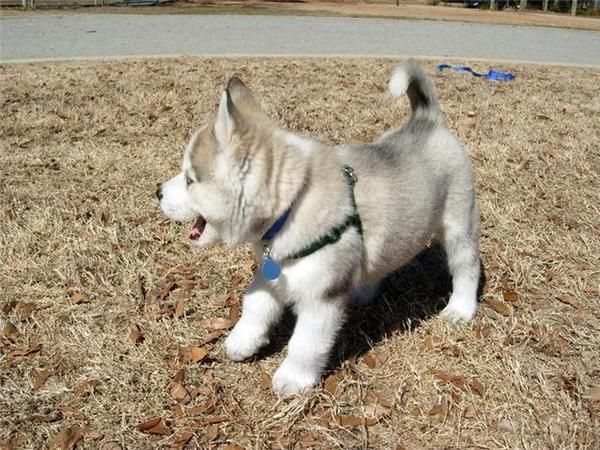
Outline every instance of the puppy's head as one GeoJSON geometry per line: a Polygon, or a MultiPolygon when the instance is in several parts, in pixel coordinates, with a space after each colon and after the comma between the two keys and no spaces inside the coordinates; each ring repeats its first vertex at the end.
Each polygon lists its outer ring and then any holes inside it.
{"type": "Polygon", "coordinates": [[[183,222],[194,221],[189,233],[189,237],[194,245],[205,246],[222,242],[230,245],[257,240],[277,208],[264,192],[267,188],[270,168],[272,164],[275,127],[271,123],[251,92],[237,77],[233,77],[222,94],[216,117],[197,131],[186,146],[183,157],[182,172],[160,185],[156,193],[162,210],[170,219],[183,222]]]}

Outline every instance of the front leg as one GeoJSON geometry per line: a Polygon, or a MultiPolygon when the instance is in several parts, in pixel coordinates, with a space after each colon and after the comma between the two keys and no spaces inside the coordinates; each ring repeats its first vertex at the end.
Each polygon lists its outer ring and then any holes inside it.
{"type": "Polygon", "coordinates": [[[297,394],[308,390],[320,381],[324,369],[328,362],[331,350],[336,340],[337,333],[343,324],[344,314],[345,298],[339,297],[297,303],[296,311],[298,316],[296,325],[288,346],[288,355],[273,377],[273,387],[276,392],[285,396],[297,394]]]}
{"type": "Polygon", "coordinates": [[[249,358],[255,354],[263,347],[269,343],[269,333],[272,327],[279,319],[283,312],[283,305],[274,297],[272,289],[260,274],[256,275],[243,300],[242,315],[224,343],[228,357],[235,361],[241,361],[249,358]]]}

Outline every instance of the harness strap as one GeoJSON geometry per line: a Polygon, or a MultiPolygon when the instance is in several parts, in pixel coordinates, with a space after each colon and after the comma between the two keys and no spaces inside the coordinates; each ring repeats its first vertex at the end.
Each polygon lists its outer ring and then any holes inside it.
{"type": "Polygon", "coordinates": [[[363,231],[362,222],[357,208],[354,190],[354,186],[357,182],[357,178],[352,167],[344,165],[342,171],[350,188],[352,206],[354,211],[352,215],[348,216],[342,224],[334,228],[304,249],[289,257],[291,259],[299,259],[307,256],[330,244],[336,243],[347,229],[353,226],[357,228],[358,233],[363,237],[363,231]]]}

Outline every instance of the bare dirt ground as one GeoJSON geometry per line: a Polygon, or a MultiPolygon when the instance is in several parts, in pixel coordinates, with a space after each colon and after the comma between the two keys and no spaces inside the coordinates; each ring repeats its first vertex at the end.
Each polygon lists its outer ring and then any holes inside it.
{"type": "MultiPolygon", "coordinates": [[[[179,3],[162,5],[158,7],[153,6],[88,8],[78,9],[60,9],[61,13],[69,12],[76,13],[114,13],[153,14],[257,14],[333,16],[441,20],[510,25],[537,26],[578,29],[600,31],[600,17],[574,17],[567,14],[530,10],[522,12],[515,10],[493,11],[482,9],[468,9],[459,4],[441,4],[436,6],[403,1],[397,8],[394,3],[332,2],[323,2],[311,0],[298,2],[268,2],[251,0],[249,1],[227,1],[179,3]]],[[[17,9],[2,9],[1,14],[31,14],[32,11],[23,12],[17,9]]],[[[34,13],[57,13],[56,9],[38,9],[34,13]]]]}
{"type": "Polygon", "coordinates": [[[407,119],[407,101],[395,102],[385,90],[392,60],[308,59],[179,59],[0,66],[3,94],[0,115],[0,436],[1,448],[147,449],[152,448],[355,448],[386,449],[456,448],[597,449],[600,439],[600,274],[598,270],[599,233],[600,113],[599,70],[503,66],[517,75],[515,82],[497,84],[458,73],[436,74],[434,64],[423,62],[435,81],[449,124],[470,150],[475,168],[483,224],[482,254],[486,277],[480,310],[472,324],[451,328],[435,316],[449,296],[449,283],[442,255],[432,247],[386,282],[381,298],[363,310],[353,309],[325,381],[312,394],[280,401],[269,389],[270,375],[283,358],[292,318],[276,330],[274,343],[256,360],[238,365],[225,359],[222,340],[239,313],[239,300],[253,272],[248,249],[190,250],[185,226],[165,222],[152,195],[157,183],[176,173],[186,138],[216,108],[219,90],[233,72],[239,74],[255,91],[270,115],[285,127],[335,143],[369,140],[407,119]]]}

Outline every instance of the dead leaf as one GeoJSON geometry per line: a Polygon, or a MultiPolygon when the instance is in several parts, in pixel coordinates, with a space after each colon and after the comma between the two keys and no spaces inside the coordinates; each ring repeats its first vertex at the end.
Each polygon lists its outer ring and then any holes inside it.
{"type": "Polygon", "coordinates": [[[503,316],[509,316],[511,311],[511,310],[510,306],[506,303],[493,298],[489,298],[485,300],[486,304],[499,314],[503,316]]]}
{"type": "Polygon", "coordinates": [[[314,416],[310,417],[308,421],[313,424],[320,426],[323,428],[330,428],[335,419],[331,410],[324,411],[320,416],[314,416]]]}
{"type": "Polygon", "coordinates": [[[183,384],[185,380],[186,374],[186,369],[184,368],[180,368],[182,369],[179,369],[173,378],[173,381],[178,382],[183,384]]]}
{"type": "Polygon", "coordinates": [[[170,385],[170,392],[171,396],[177,401],[182,404],[186,404],[190,402],[192,398],[189,391],[180,383],[176,381],[172,381],[170,385]]]}
{"type": "Polygon", "coordinates": [[[149,301],[155,301],[160,302],[164,300],[178,285],[174,282],[167,282],[163,287],[159,289],[157,288],[150,291],[147,296],[149,301]]]}
{"type": "Polygon", "coordinates": [[[79,291],[73,291],[69,294],[70,300],[73,304],[80,304],[86,301],[87,300],[87,296],[83,293],[79,291]]]}
{"type": "Polygon", "coordinates": [[[183,298],[179,298],[176,303],[174,315],[175,318],[179,318],[183,315],[185,308],[185,299],[183,298]]]}
{"type": "Polygon", "coordinates": [[[211,343],[219,339],[224,333],[224,331],[220,330],[216,331],[214,331],[210,333],[206,336],[200,341],[199,345],[206,345],[211,343]]]}
{"type": "Polygon", "coordinates": [[[42,346],[41,342],[37,344],[32,346],[27,349],[21,350],[15,350],[11,351],[8,355],[12,357],[23,357],[32,355],[37,353],[41,351],[42,347],[42,346]]]}
{"type": "Polygon", "coordinates": [[[63,419],[63,414],[59,411],[55,411],[49,414],[36,414],[32,416],[31,417],[32,420],[35,420],[40,422],[49,423],[55,422],[63,419]]]}
{"type": "Polygon", "coordinates": [[[581,306],[577,301],[574,296],[573,296],[569,294],[566,294],[556,298],[563,303],[571,306],[575,308],[575,309],[579,309],[582,307],[581,306]]]}
{"type": "Polygon", "coordinates": [[[484,388],[483,384],[479,381],[475,379],[472,379],[468,384],[472,392],[476,394],[481,397],[483,397],[484,393],[484,388]]]}
{"type": "Polygon", "coordinates": [[[542,341],[537,349],[539,351],[549,356],[559,356],[565,353],[568,345],[568,341],[564,337],[557,333],[548,336],[544,339],[542,341]]]}
{"type": "Polygon", "coordinates": [[[369,392],[365,397],[365,403],[369,405],[380,405],[386,409],[391,410],[393,407],[393,402],[388,401],[383,399],[379,396],[378,396],[373,393],[369,392]]]}
{"type": "Polygon", "coordinates": [[[236,323],[238,320],[241,314],[241,308],[238,302],[230,307],[228,318],[232,323],[236,323]]]}
{"type": "Polygon", "coordinates": [[[600,401],[600,386],[591,386],[587,391],[584,396],[584,398],[591,400],[593,402],[600,401]]]}
{"type": "Polygon", "coordinates": [[[556,157],[556,152],[553,148],[548,145],[547,145],[543,147],[542,151],[544,154],[545,155],[549,157],[554,158],[556,157]]]}
{"type": "Polygon", "coordinates": [[[589,431],[580,429],[578,432],[577,437],[577,443],[581,445],[582,446],[586,446],[593,443],[593,435],[589,431]]]}
{"type": "Polygon", "coordinates": [[[446,418],[448,414],[449,408],[449,403],[447,399],[443,397],[443,399],[432,407],[428,413],[431,416],[438,416],[438,418],[442,419],[442,420],[446,418]]]}
{"type": "Polygon", "coordinates": [[[16,337],[19,333],[17,327],[7,320],[4,324],[2,331],[2,336],[5,338],[9,339],[13,337],[16,337]]]}
{"type": "Polygon", "coordinates": [[[228,420],[230,419],[226,416],[221,415],[219,416],[211,416],[204,419],[202,420],[203,424],[211,425],[226,422],[230,421],[228,420]]]}
{"type": "Polygon", "coordinates": [[[324,384],[324,389],[330,394],[335,396],[339,383],[341,380],[341,374],[332,374],[325,379],[324,384]]]}
{"type": "Polygon", "coordinates": [[[490,335],[491,330],[489,326],[484,326],[480,325],[476,327],[475,332],[476,337],[480,339],[484,339],[490,335]]]}
{"type": "Polygon", "coordinates": [[[456,345],[448,345],[450,346],[445,346],[443,350],[444,354],[445,354],[452,357],[458,357],[462,356],[463,352],[461,348],[456,345]]]}
{"type": "Polygon", "coordinates": [[[171,446],[172,449],[177,449],[184,448],[194,435],[194,432],[190,431],[184,431],[182,432],[176,436],[171,446]]]}
{"type": "Polygon", "coordinates": [[[583,289],[583,290],[586,294],[593,295],[600,295],[600,288],[598,288],[590,286],[585,286],[583,289]]]}
{"type": "Polygon", "coordinates": [[[17,302],[15,307],[14,312],[21,321],[27,320],[32,316],[33,312],[37,311],[39,308],[38,304],[31,302],[17,302]]]}
{"type": "Polygon", "coordinates": [[[150,434],[165,435],[170,435],[172,432],[172,430],[166,426],[161,417],[154,417],[137,425],[137,429],[142,432],[150,434]]]}
{"type": "Polygon", "coordinates": [[[542,120],[546,120],[548,121],[552,119],[548,116],[544,114],[536,114],[536,118],[542,120]]]}
{"type": "Polygon", "coordinates": [[[137,324],[133,324],[130,326],[129,337],[130,341],[135,344],[137,344],[141,343],[144,339],[143,333],[142,332],[140,328],[137,324]]]}
{"type": "Polygon", "coordinates": [[[271,386],[271,376],[267,373],[262,371],[261,375],[260,388],[264,391],[269,390],[271,386]]]}
{"type": "Polygon", "coordinates": [[[215,330],[223,330],[231,328],[233,326],[233,322],[229,319],[225,318],[218,317],[210,319],[209,318],[206,322],[205,320],[205,325],[208,329],[215,330]]]}
{"type": "Polygon", "coordinates": [[[198,416],[207,414],[211,414],[216,408],[216,400],[213,398],[209,398],[201,405],[189,408],[186,409],[186,414],[190,416],[198,416]]]}
{"type": "Polygon", "coordinates": [[[224,447],[223,446],[223,450],[245,450],[245,448],[239,445],[234,444],[232,445],[228,445],[224,447]]]}
{"type": "Polygon", "coordinates": [[[183,358],[185,362],[197,363],[202,361],[208,356],[208,352],[206,349],[199,347],[189,347],[183,350],[183,358]]]}
{"type": "Polygon", "coordinates": [[[48,379],[53,375],[52,371],[45,369],[40,371],[34,370],[31,374],[33,379],[32,384],[34,390],[38,390],[42,388],[45,384],[48,379]]]}
{"type": "Polygon", "coordinates": [[[505,290],[503,293],[503,298],[505,302],[514,303],[518,301],[519,296],[517,292],[509,289],[510,290],[505,290]]]}
{"type": "Polygon", "coordinates": [[[18,448],[17,437],[13,435],[12,437],[5,439],[0,440],[0,450],[14,450],[18,448]]]}
{"type": "Polygon", "coordinates": [[[365,414],[368,426],[380,421],[384,417],[390,414],[391,409],[384,406],[380,404],[369,404],[364,407],[365,414]]]}
{"type": "Polygon", "coordinates": [[[100,450],[122,450],[121,446],[120,445],[118,442],[113,440],[114,441],[109,441],[104,443],[100,448],[100,450]]]}
{"type": "Polygon", "coordinates": [[[194,399],[203,391],[198,387],[194,386],[190,388],[189,387],[190,396],[194,399]]]}
{"type": "Polygon", "coordinates": [[[103,439],[104,435],[96,430],[90,430],[85,432],[85,437],[86,439],[95,440],[103,439]]]}
{"type": "Polygon", "coordinates": [[[477,416],[475,408],[471,405],[467,405],[463,412],[463,417],[468,418],[473,418],[477,416]]]}
{"type": "Polygon", "coordinates": [[[4,314],[8,315],[13,312],[16,307],[18,303],[17,301],[13,300],[3,303],[2,310],[4,314]]]}
{"type": "Polygon", "coordinates": [[[101,384],[101,380],[93,379],[81,383],[74,388],[73,392],[76,397],[82,397],[95,391],[95,388],[101,384]]]}
{"type": "Polygon", "coordinates": [[[355,416],[347,415],[335,415],[334,417],[336,421],[340,426],[345,427],[351,427],[362,426],[366,421],[364,418],[355,416]]]}
{"type": "Polygon", "coordinates": [[[78,441],[82,438],[84,429],[78,426],[74,426],[65,428],[58,433],[55,437],[51,439],[48,445],[49,450],[59,449],[60,450],[65,450],[73,448],[78,441]]]}
{"type": "Polygon", "coordinates": [[[436,336],[429,335],[425,337],[423,342],[426,349],[431,350],[435,348],[443,342],[443,339],[437,336],[436,336]]]}
{"type": "Polygon", "coordinates": [[[219,433],[219,429],[218,425],[211,425],[206,428],[205,433],[201,439],[205,442],[209,442],[217,438],[217,437],[219,433]]]}
{"type": "Polygon", "coordinates": [[[239,272],[235,272],[231,277],[231,284],[235,286],[240,286],[245,285],[245,279],[239,272]]]}
{"type": "Polygon", "coordinates": [[[449,373],[441,370],[432,370],[434,377],[443,382],[452,384],[460,389],[464,389],[466,385],[466,380],[464,376],[460,374],[453,373],[449,373]]]}
{"type": "Polygon", "coordinates": [[[181,417],[185,416],[185,412],[182,406],[180,405],[176,405],[170,408],[173,415],[177,417],[181,417]]]}
{"type": "Polygon", "coordinates": [[[178,286],[185,289],[195,287],[197,283],[197,281],[193,279],[181,279],[176,281],[177,286],[178,286]]]}
{"type": "Polygon", "coordinates": [[[372,354],[368,353],[363,356],[362,360],[365,365],[371,369],[373,369],[377,366],[377,362],[375,358],[372,354]]]}
{"type": "Polygon", "coordinates": [[[322,437],[313,434],[307,431],[302,431],[299,435],[295,440],[297,445],[293,447],[298,447],[304,449],[309,449],[322,448],[323,441],[322,437]]]}
{"type": "Polygon", "coordinates": [[[86,416],[80,411],[76,408],[72,406],[66,405],[60,405],[56,408],[62,413],[67,414],[78,420],[86,420],[86,416]]]}

